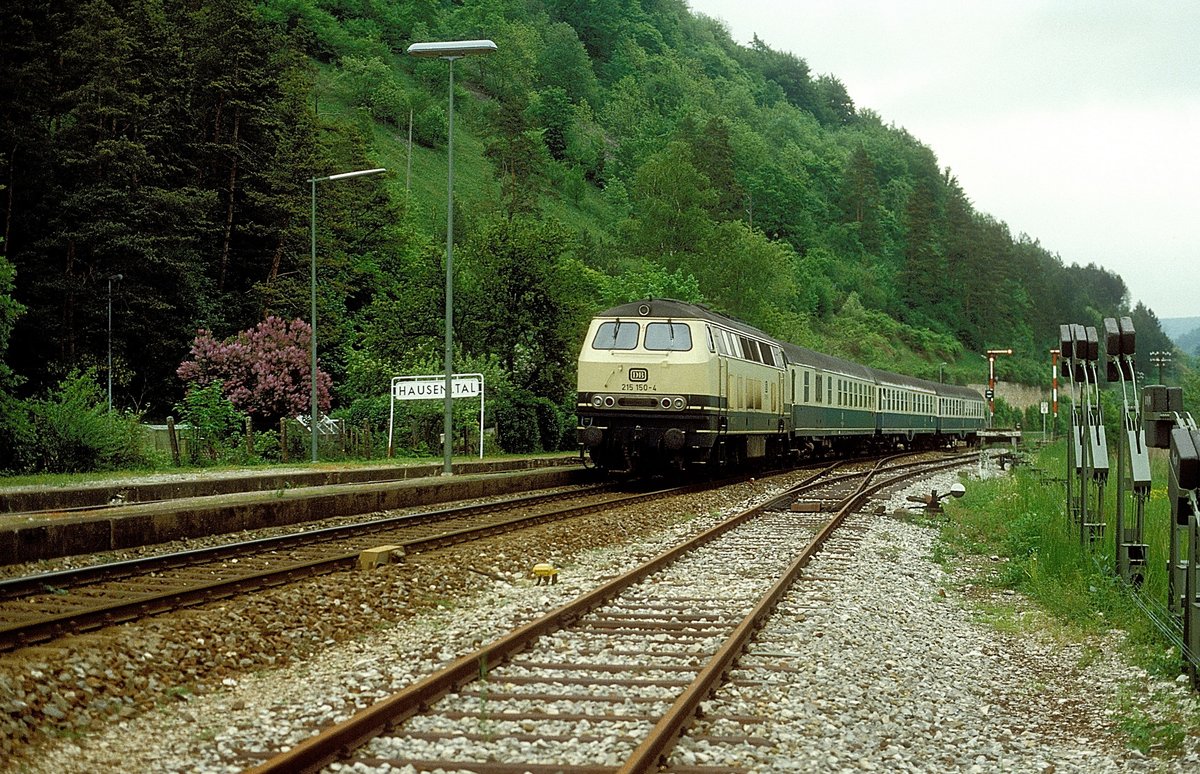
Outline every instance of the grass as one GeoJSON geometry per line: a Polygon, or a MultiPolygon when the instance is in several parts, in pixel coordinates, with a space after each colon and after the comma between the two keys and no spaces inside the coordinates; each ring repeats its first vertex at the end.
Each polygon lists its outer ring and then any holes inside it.
{"type": "MultiPolygon", "coordinates": [[[[1132,745],[1144,753],[1179,749],[1190,733],[1195,733],[1195,720],[1178,714],[1167,709],[1154,713],[1149,712],[1138,702],[1132,691],[1124,691],[1119,700],[1119,726],[1132,745]]],[[[1167,708],[1171,706],[1164,696],[1155,696],[1156,707],[1167,708]]]]}
{"type": "MultiPolygon", "coordinates": [[[[1141,619],[1140,613],[1105,567],[1110,565],[1112,527],[1106,530],[1105,540],[1090,548],[1081,548],[1078,530],[1071,525],[1065,513],[1065,498],[1060,484],[1041,483],[1038,469],[1018,468],[1011,477],[974,482],[964,499],[947,505],[951,517],[944,523],[938,555],[945,558],[984,554],[1006,560],[983,580],[992,587],[1020,591],[1035,600],[1054,617],[1090,632],[1111,628],[1115,619],[1135,626],[1141,619]]],[[[1061,448],[1049,447],[1039,453],[1035,464],[1042,470],[1060,470],[1061,448]]],[[[1149,566],[1144,592],[1151,596],[1160,584],[1149,566]]]]}
{"type": "Polygon", "coordinates": [[[975,604],[974,619],[978,622],[984,623],[1001,632],[1014,633],[1022,631],[1025,625],[1014,604],[987,602],[979,602],[975,604]]]}
{"type": "MultiPolygon", "coordinates": [[[[1051,636],[1084,639],[1118,629],[1126,632],[1122,654],[1133,664],[1168,682],[1180,674],[1180,653],[1135,602],[1134,594],[1148,607],[1163,608],[1167,599],[1166,564],[1171,525],[1166,489],[1166,455],[1152,454],[1153,486],[1146,507],[1144,542],[1150,545],[1144,583],[1136,592],[1115,577],[1116,462],[1105,491],[1104,512],[1107,524],[1103,538],[1083,547],[1079,530],[1066,515],[1064,484],[1048,480],[1047,475],[1062,477],[1066,471],[1065,448],[1061,443],[1038,450],[1032,467],[1017,468],[1012,476],[971,483],[964,498],[947,504],[949,519],[943,523],[934,559],[946,565],[982,556],[1001,560],[985,562],[973,583],[980,586],[1018,592],[1032,600],[1045,615],[1019,616],[1004,603],[980,603],[975,618],[1005,632],[1053,630],[1051,636]]],[[[1168,752],[1179,749],[1188,734],[1200,733],[1200,714],[1160,695],[1152,705],[1134,701],[1132,689],[1116,708],[1119,724],[1131,744],[1145,752],[1168,752]]],[[[1095,646],[1085,645],[1077,667],[1088,667],[1103,655],[1095,646]]],[[[1134,512],[1131,497],[1126,514],[1134,512]]]]}

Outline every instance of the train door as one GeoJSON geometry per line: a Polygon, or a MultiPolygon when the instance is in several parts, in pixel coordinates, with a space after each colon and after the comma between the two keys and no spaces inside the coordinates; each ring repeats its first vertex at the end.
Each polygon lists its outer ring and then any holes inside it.
{"type": "Polygon", "coordinates": [[[729,358],[719,355],[717,359],[718,367],[717,381],[718,403],[718,432],[723,432],[728,426],[729,411],[731,396],[731,377],[729,371],[729,358]]]}
{"type": "Polygon", "coordinates": [[[788,375],[786,368],[778,373],[778,388],[776,394],[776,402],[774,407],[777,417],[782,418],[786,415],[786,411],[785,407],[790,403],[787,399],[788,394],[786,390],[788,375]]]}

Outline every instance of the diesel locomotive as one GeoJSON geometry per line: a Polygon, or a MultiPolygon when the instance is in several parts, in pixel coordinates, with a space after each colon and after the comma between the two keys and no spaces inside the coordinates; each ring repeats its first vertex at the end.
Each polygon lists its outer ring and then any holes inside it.
{"type": "Polygon", "coordinates": [[[578,361],[577,434],[582,448],[598,467],[614,472],[639,472],[740,464],[747,461],[902,448],[934,448],[960,442],[975,443],[987,420],[987,404],[977,391],[879,370],[780,341],[751,326],[701,306],[669,299],[651,299],[613,307],[592,319],[578,361]]]}

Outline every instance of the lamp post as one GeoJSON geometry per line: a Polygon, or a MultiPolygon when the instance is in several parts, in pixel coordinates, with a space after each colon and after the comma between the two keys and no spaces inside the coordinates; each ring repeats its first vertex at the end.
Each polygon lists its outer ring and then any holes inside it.
{"type": "Polygon", "coordinates": [[[941,362],[939,365],[939,383],[944,383],[944,369],[947,364],[946,362],[941,362]]]}
{"type": "Polygon", "coordinates": [[[445,292],[444,417],[443,435],[444,459],[443,475],[452,475],[453,428],[452,409],[453,348],[453,190],[454,178],[453,155],[454,120],[454,61],[465,56],[493,53],[497,47],[494,41],[483,39],[421,43],[414,43],[408,47],[407,53],[419,57],[443,59],[449,63],[448,158],[448,188],[445,292]]]}
{"type": "Polygon", "coordinates": [[[119,281],[123,280],[123,275],[118,273],[108,276],[107,311],[107,402],[108,412],[111,413],[112,409],[112,292],[113,281],[119,281]]]}
{"type": "Polygon", "coordinates": [[[311,388],[311,415],[310,419],[311,459],[314,463],[318,461],[318,443],[317,439],[318,427],[317,351],[316,261],[316,191],[318,182],[331,181],[382,173],[387,170],[383,168],[377,168],[310,178],[311,186],[311,219],[310,300],[311,304],[310,313],[311,337],[310,342],[311,388]]]}

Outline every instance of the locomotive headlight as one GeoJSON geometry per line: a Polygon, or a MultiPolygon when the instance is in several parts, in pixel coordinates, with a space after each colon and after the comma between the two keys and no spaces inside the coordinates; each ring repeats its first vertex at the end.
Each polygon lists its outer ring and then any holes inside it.
{"type": "Polygon", "coordinates": [[[596,408],[600,408],[603,404],[603,397],[599,395],[595,395],[591,400],[592,405],[596,408]]]}
{"type": "Polygon", "coordinates": [[[615,404],[615,399],[611,396],[604,396],[604,406],[612,408],[615,404]]]}
{"type": "Polygon", "coordinates": [[[660,404],[663,409],[670,409],[671,405],[671,400],[668,396],[661,399],[660,404]]]}
{"type": "Polygon", "coordinates": [[[674,409],[680,410],[684,408],[685,404],[685,399],[681,397],[677,397],[672,401],[674,409]]]}

